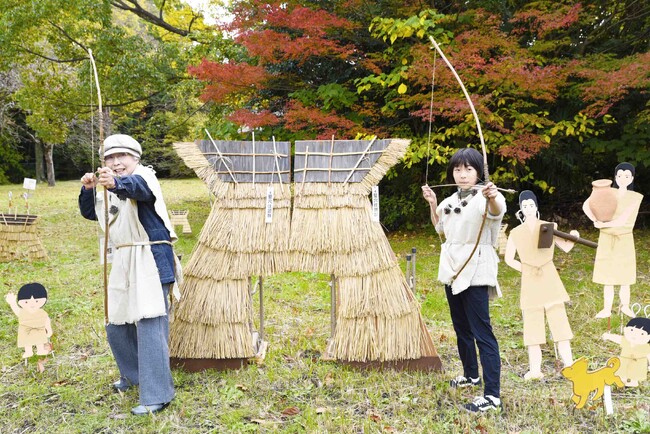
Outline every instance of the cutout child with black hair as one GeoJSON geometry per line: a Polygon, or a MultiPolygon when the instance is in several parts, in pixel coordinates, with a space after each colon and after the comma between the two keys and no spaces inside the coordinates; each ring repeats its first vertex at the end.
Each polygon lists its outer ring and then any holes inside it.
{"type": "Polygon", "coordinates": [[[52,335],[51,321],[48,315],[42,308],[47,303],[47,292],[44,286],[39,283],[30,283],[22,286],[19,290],[17,297],[14,293],[10,292],[6,294],[5,299],[18,318],[19,323],[17,343],[17,347],[23,347],[25,351],[22,357],[27,358],[33,356],[33,347],[36,346],[36,355],[46,355],[50,353],[51,349],[49,339],[52,335]]]}
{"type": "Polygon", "coordinates": [[[600,229],[598,244],[594,266],[592,282],[604,285],[604,308],[596,314],[596,318],[610,318],[613,304],[615,284],[620,286],[619,294],[621,312],[630,317],[635,316],[630,307],[630,286],[636,282],[636,258],[633,235],[632,233],[641,203],[643,195],[632,190],[635,173],[635,168],[629,162],[616,165],[614,187],[617,191],[617,207],[612,220],[607,222],[599,222],[589,207],[590,198],[583,203],[583,211],[594,223],[594,227],[600,229]]]}
{"type": "MultiPolygon", "coordinates": [[[[566,313],[565,304],[570,300],[553,262],[553,258],[556,245],[565,252],[569,252],[574,246],[575,242],[555,236],[553,244],[548,248],[538,248],[541,224],[548,223],[539,219],[537,198],[531,190],[525,190],[520,193],[519,200],[520,209],[516,215],[523,222],[517,227],[512,229],[508,237],[504,259],[505,263],[521,273],[521,292],[520,303],[523,319],[523,338],[529,354],[529,371],[524,375],[525,379],[540,379],[544,377],[541,371],[541,344],[546,343],[545,316],[551,331],[553,341],[557,344],[558,352],[565,366],[571,366],[573,362],[570,341],[573,335],[566,313]],[[517,253],[520,260],[514,259],[517,253]]],[[[570,234],[579,237],[578,232],[574,230],[570,234]]]]}
{"type": "Polygon", "coordinates": [[[638,317],[630,320],[625,327],[622,336],[617,334],[605,333],[602,336],[604,340],[609,340],[618,344],[621,346],[621,353],[619,357],[621,362],[620,367],[616,373],[621,379],[627,387],[634,387],[638,386],[640,381],[646,380],[650,363],[650,318],[638,317]]]}

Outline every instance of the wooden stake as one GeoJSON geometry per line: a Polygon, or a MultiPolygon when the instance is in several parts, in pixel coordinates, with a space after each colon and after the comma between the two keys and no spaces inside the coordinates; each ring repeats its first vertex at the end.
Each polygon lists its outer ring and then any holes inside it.
{"type": "Polygon", "coordinates": [[[347,184],[347,183],[352,176],[359,165],[376,140],[377,136],[374,136],[367,147],[361,155],[357,162],[348,175],[343,184],[347,184]]]}
{"type": "Polygon", "coordinates": [[[256,167],[255,156],[255,136],[253,131],[252,133],[252,160],[253,158],[252,165],[252,178],[253,176],[252,182],[254,186],[255,183],[255,171],[256,167]]]}
{"type": "Polygon", "coordinates": [[[282,178],[281,172],[279,166],[278,153],[277,153],[275,137],[273,135],[272,137],[273,147],[275,164],[279,181],[281,187],[281,191],[284,193],[283,183],[282,178]]]}
{"type": "Polygon", "coordinates": [[[331,184],[331,180],[332,164],[333,157],[334,139],[335,135],[332,135],[330,150],[330,155],[328,169],[328,186],[332,185],[331,184]]]}
{"type": "Polygon", "coordinates": [[[205,131],[213,145],[219,157],[219,159],[223,161],[226,168],[232,179],[235,184],[239,184],[238,183],[225,160],[224,159],[223,155],[217,146],[216,143],[211,136],[208,130],[207,129],[203,130],[205,131]]]}
{"type": "Polygon", "coordinates": [[[337,304],[336,289],[336,278],[334,274],[331,274],[330,280],[331,294],[331,339],[333,339],[336,331],[336,308],[337,304]]]}

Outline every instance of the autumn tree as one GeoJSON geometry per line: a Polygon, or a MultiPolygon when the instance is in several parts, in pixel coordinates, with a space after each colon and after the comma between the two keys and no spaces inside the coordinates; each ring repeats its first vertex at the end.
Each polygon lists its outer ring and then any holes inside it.
{"type": "Polygon", "coordinates": [[[203,99],[211,102],[236,126],[257,129],[260,134],[283,134],[283,138],[346,136],[371,133],[411,138],[412,142],[396,185],[408,185],[409,192],[395,190],[396,211],[418,196],[418,183],[439,181],[446,160],[456,147],[478,144],[477,131],[466,101],[448,69],[433,51],[428,37],[434,36],[460,74],[482,121],[493,177],[497,182],[575,197],[584,195],[591,176],[611,176],[604,171],[613,159],[626,159],[643,167],[650,164],[646,148],[633,145],[647,142],[648,28],[637,23],[648,19],[648,7],[630,1],[495,2],[491,1],[435,2],[437,9],[423,9],[423,2],[365,2],[357,1],[265,2],[233,1],[235,19],[229,28],[242,50],[225,62],[207,59],[189,71],[205,83],[203,99]],[[427,163],[432,167],[428,180],[423,173],[427,163]]]}
{"type": "Polygon", "coordinates": [[[92,49],[97,63],[108,134],[113,130],[132,133],[142,142],[147,152],[147,162],[162,163],[165,173],[173,172],[178,165],[169,164],[175,157],[168,143],[179,138],[185,139],[200,117],[187,121],[200,106],[186,71],[187,65],[219,46],[215,38],[201,44],[200,34],[207,29],[201,18],[185,4],[176,0],[157,3],[146,1],[98,1],[83,0],[68,2],[57,0],[36,0],[29,2],[0,0],[0,39],[3,49],[0,59],[0,70],[15,70],[19,73],[21,85],[11,96],[26,115],[26,121],[35,143],[44,146],[48,183],[54,185],[54,148],[70,151],[58,154],[68,161],[83,164],[85,170],[90,169],[90,160],[76,161],[75,156],[90,156],[91,124],[91,116],[95,116],[93,137],[97,137],[96,91],[91,72],[88,50],[92,49]],[[167,148],[161,149],[160,142],[167,143],[167,148]]]}

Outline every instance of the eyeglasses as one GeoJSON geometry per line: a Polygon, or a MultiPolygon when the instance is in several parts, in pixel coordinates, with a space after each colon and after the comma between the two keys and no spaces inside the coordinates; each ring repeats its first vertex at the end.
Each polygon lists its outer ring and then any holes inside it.
{"type": "Polygon", "coordinates": [[[105,157],[104,160],[106,164],[111,164],[115,162],[115,160],[119,160],[119,161],[123,162],[125,157],[133,157],[132,155],[125,153],[116,153],[105,157]]]}

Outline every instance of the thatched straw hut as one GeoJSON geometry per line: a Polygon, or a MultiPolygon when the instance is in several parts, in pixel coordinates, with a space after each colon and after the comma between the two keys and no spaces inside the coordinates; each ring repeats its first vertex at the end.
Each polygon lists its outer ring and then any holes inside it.
{"type": "Polygon", "coordinates": [[[186,164],[204,180],[216,198],[215,202],[186,268],[182,300],[177,304],[170,334],[170,353],[174,359],[193,360],[218,359],[245,359],[253,356],[255,351],[249,276],[263,276],[290,270],[321,272],[336,275],[336,325],[326,356],[354,364],[386,364],[417,369],[440,369],[441,363],[419,311],[419,306],[409,287],[368,199],[368,195],[389,169],[403,156],[409,142],[405,140],[333,141],[296,142],[294,182],[290,189],[290,143],[217,142],[175,143],[175,148],[186,164]],[[268,219],[268,203],[273,203],[272,218],[268,219]],[[291,191],[293,191],[293,212],[291,217],[291,191]]]}
{"type": "Polygon", "coordinates": [[[191,226],[188,219],[189,210],[170,210],[169,213],[170,218],[170,222],[173,227],[178,226],[182,226],[182,234],[191,234],[192,232],[191,226]]]}
{"type": "Polygon", "coordinates": [[[33,261],[46,259],[47,255],[39,237],[37,227],[38,217],[34,215],[5,213],[0,213],[0,262],[9,262],[15,260],[26,260],[33,261]]]}
{"type": "Polygon", "coordinates": [[[175,143],[174,147],[183,160],[206,183],[216,199],[187,265],[184,270],[183,297],[176,306],[170,332],[170,353],[173,359],[230,359],[242,359],[254,356],[256,351],[253,332],[252,305],[249,276],[266,276],[288,270],[288,237],[290,221],[290,144],[286,142],[254,142],[202,141],[195,143],[175,143]]]}
{"type": "Polygon", "coordinates": [[[336,293],[337,305],[335,333],[328,348],[329,356],[345,362],[373,363],[424,360],[425,369],[439,369],[441,364],[430,336],[421,317],[418,303],[409,287],[377,218],[372,219],[372,208],[368,196],[384,175],[403,155],[409,144],[408,140],[388,139],[375,141],[298,141],[295,145],[294,185],[295,193],[292,216],[290,244],[292,268],[301,271],[314,271],[335,274],[337,283],[336,293]]]}

